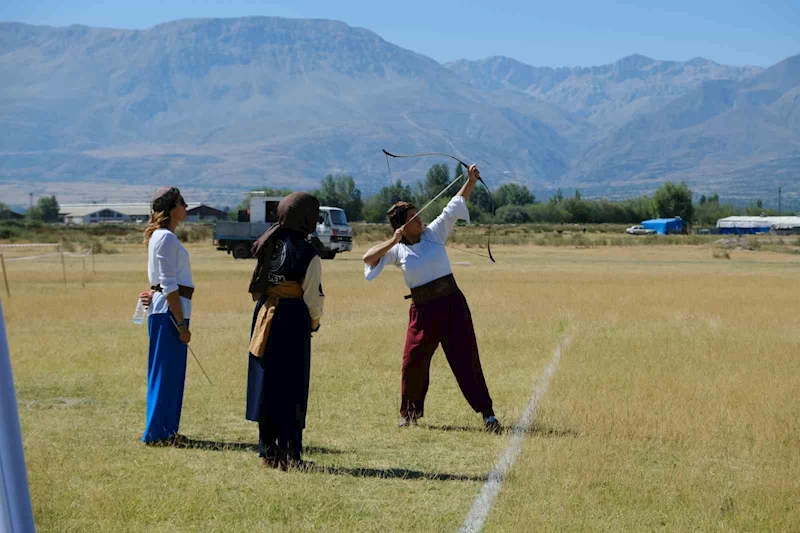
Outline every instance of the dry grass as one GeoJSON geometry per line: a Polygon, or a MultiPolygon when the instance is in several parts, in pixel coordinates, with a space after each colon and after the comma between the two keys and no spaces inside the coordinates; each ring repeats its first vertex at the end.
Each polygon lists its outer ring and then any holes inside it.
{"type": "MultiPolygon", "coordinates": [[[[81,290],[78,265],[67,265],[71,283],[64,288],[58,261],[10,264],[11,299],[3,299],[19,398],[34,508],[39,531],[453,531],[458,528],[508,437],[486,435],[464,401],[440,353],[434,358],[432,386],[424,425],[407,430],[396,429],[400,357],[407,310],[400,273],[389,271],[373,283],[364,283],[358,251],[324,263],[324,284],[328,299],[322,330],[314,339],[306,457],[316,464],[310,472],[279,472],[262,469],[253,450],[257,428],[244,420],[247,335],[252,305],[246,292],[252,261],[236,261],[206,245],[190,245],[197,291],[192,344],[215,383],[211,388],[190,360],[181,431],[192,438],[229,444],[222,450],[147,449],[138,442],[144,419],[147,332],[129,322],[138,290],[146,285],[144,248],[121,245],[119,255],[97,256],[97,275],[81,290]]],[[[798,260],[792,255],[733,250],[730,261],[714,260],[708,248],[679,246],[570,248],[566,247],[497,246],[497,264],[451,250],[455,273],[472,306],[486,375],[501,419],[515,421],[565,330],[572,339],[521,454],[489,518],[488,531],[679,531],[798,530],[797,495],[800,491],[800,358],[798,260]]]]}

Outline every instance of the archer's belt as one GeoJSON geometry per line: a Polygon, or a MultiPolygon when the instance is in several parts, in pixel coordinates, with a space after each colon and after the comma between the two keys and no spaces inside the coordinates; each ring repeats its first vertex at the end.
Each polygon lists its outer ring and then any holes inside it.
{"type": "Polygon", "coordinates": [[[451,295],[459,290],[455,280],[454,276],[451,274],[437,279],[424,285],[411,289],[411,294],[406,296],[405,299],[412,299],[413,303],[417,305],[423,305],[431,302],[439,298],[451,295]]]}
{"type": "MultiPolygon", "coordinates": [[[[178,285],[178,291],[179,296],[191,300],[195,289],[191,287],[183,285],[178,285]]],[[[163,290],[160,284],[156,284],[158,285],[151,286],[151,290],[158,292],[162,292],[163,290]]]]}
{"type": "Polygon", "coordinates": [[[254,323],[249,350],[250,354],[256,357],[262,357],[266,349],[273,319],[279,303],[281,299],[302,299],[304,294],[301,284],[295,281],[288,281],[275,286],[268,287],[264,300],[254,323]]]}

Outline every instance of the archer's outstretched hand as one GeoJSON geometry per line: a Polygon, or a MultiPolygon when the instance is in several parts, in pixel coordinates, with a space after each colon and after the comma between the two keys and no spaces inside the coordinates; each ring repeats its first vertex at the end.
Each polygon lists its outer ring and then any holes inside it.
{"type": "Polygon", "coordinates": [[[457,196],[462,196],[466,200],[468,200],[474,188],[477,181],[480,177],[480,173],[476,165],[474,164],[469,167],[468,172],[468,178],[457,194],[457,196]]]}
{"type": "Polygon", "coordinates": [[[468,177],[469,181],[476,182],[480,177],[480,172],[475,163],[469,167],[468,172],[468,177]]]}
{"type": "Polygon", "coordinates": [[[378,265],[382,257],[394,246],[400,242],[404,236],[405,226],[402,226],[396,230],[391,238],[369,249],[364,255],[362,259],[369,266],[374,267],[378,265]]]}

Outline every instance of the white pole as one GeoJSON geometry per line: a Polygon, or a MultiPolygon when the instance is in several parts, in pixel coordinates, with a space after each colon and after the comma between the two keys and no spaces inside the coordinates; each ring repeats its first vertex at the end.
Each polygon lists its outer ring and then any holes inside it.
{"type": "Polygon", "coordinates": [[[17,404],[2,309],[2,302],[0,302],[0,531],[12,533],[34,533],[35,529],[31,504],[17,404]]]}
{"type": "Polygon", "coordinates": [[[0,253],[0,266],[2,266],[2,269],[5,286],[6,291],[7,295],[10,299],[10,291],[7,276],[4,260],[4,257],[2,253],[0,253]]]}
{"type": "Polygon", "coordinates": [[[64,256],[64,252],[62,247],[59,247],[60,254],[61,260],[62,268],[64,283],[65,287],[67,284],[67,280],[65,266],[64,256]]]}

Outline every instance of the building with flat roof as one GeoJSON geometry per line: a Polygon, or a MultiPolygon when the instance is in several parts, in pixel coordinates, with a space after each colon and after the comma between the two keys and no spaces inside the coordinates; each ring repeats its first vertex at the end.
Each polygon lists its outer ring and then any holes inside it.
{"type": "MultiPolygon", "coordinates": [[[[93,204],[64,204],[59,206],[59,217],[67,224],[116,223],[146,223],[150,216],[150,203],[95,203],[93,204]]],[[[227,213],[223,211],[201,203],[189,203],[187,209],[187,216],[186,221],[191,222],[222,220],[227,219],[227,213]]]]}

